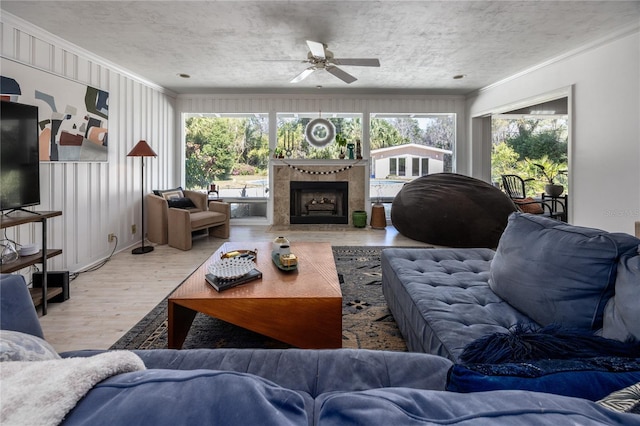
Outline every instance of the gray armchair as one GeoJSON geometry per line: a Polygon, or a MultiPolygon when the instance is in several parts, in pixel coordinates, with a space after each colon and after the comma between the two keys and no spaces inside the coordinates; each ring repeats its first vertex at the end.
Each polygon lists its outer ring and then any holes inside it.
{"type": "Polygon", "coordinates": [[[148,240],[157,244],[165,244],[183,250],[190,250],[192,246],[192,232],[207,229],[210,236],[225,239],[229,237],[230,227],[230,207],[228,203],[217,201],[208,201],[207,194],[194,191],[182,190],[183,197],[168,198],[149,193],[146,198],[147,204],[147,211],[148,240]]]}

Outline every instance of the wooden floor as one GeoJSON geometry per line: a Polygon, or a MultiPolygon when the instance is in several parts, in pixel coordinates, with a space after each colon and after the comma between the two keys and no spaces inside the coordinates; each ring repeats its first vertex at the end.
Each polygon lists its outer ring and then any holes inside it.
{"type": "MultiPolygon", "coordinates": [[[[130,249],[120,251],[104,266],[96,271],[82,274],[70,284],[71,298],[63,303],[52,303],[48,305],[48,314],[40,318],[46,339],[58,352],[80,349],[107,349],[141,319],[217,249],[225,241],[204,235],[195,238],[192,250],[183,251],[165,246],[156,246],[153,252],[142,255],[132,255],[130,249]]],[[[229,241],[239,242],[270,241],[281,235],[292,241],[309,241],[328,242],[335,246],[362,245],[377,246],[420,246],[427,245],[401,236],[391,225],[383,230],[335,225],[326,226],[308,225],[297,225],[291,228],[262,225],[232,225],[229,241]]],[[[249,243],[246,249],[252,249],[249,243]]]]}

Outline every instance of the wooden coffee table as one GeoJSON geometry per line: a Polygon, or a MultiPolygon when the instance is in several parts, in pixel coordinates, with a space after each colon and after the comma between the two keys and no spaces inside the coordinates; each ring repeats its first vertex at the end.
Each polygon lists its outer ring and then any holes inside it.
{"type": "Polygon", "coordinates": [[[296,271],[285,272],[278,269],[271,260],[271,243],[226,243],[185,280],[168,298],[168,348],[181,349],[197,311],[301,348],[342,348],[342,296],[332,251],[330,243],[291,242],[291,250],[298,258],[298,267],[296,271]],[[256,265],[263,274],[263,278],[218,293],[204,279],[210,264],[220,259],[222,253],[240,249],[258,251],[256,265]]]}

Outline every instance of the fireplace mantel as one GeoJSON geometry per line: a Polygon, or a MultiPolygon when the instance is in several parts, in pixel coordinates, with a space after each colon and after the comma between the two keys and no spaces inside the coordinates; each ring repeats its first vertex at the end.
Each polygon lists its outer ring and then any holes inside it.
{"type": "Polygon", "coordinates": [[[354,166],[365,166],[368,162],[363,159],[358,160],[336,159],[272,159],[270,163],[274,166],[278,166],[282,165],[286,166],[290,165],[299,167],[306,166],[335,166],[336,169],[341,167],[354,166]]]}
{"type": "Polygon", "coordinates": [[[273,178],[273,225],[290,225],[290,181],[344,181],[349,182],[349,209],[348,216],[350,225],[352,220],[352,212],[358,210],[364,210],[365,194],[365,181],[367,160],[319,160],[297,159],[273,159],[271,163],[273,178]]]}

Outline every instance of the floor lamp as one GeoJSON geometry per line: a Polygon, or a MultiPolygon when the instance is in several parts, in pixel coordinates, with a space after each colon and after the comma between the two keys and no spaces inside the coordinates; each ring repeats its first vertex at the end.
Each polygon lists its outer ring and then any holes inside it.
{"type": "Polygon", "coordinates": [[[141,246],[132,250],[132,254],[142,254],[150,252],[155,249],[151,246],[145,246],[145,227],[144,204],[144,157],[157,157],[157,155],[145,140],[140,140],[127,155],[129,157],[141,157],[141,187],[142,209],[142,239],[141,246]]]}

